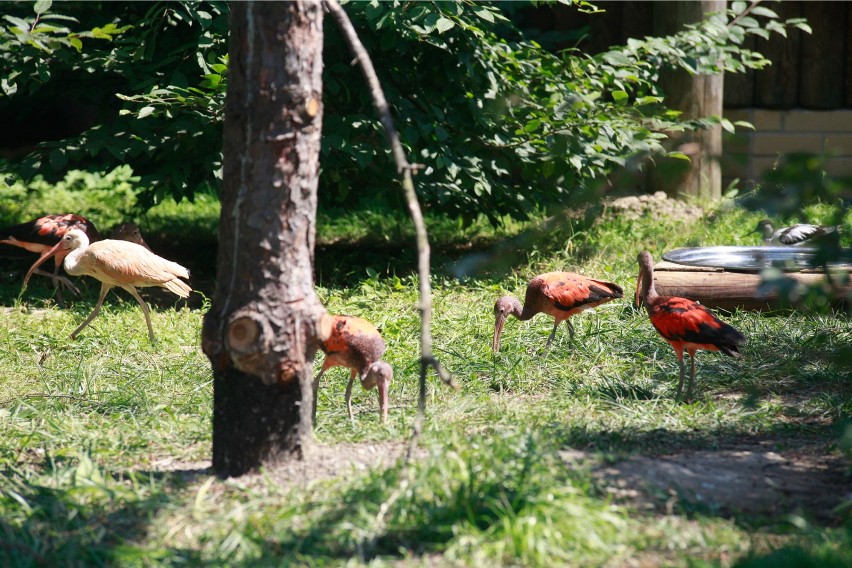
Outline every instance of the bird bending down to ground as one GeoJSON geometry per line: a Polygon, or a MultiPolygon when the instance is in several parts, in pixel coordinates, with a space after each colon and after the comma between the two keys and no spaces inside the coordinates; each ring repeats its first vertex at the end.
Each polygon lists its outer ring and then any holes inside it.
{"type": "Polygon", "coordinates": [[[684,349],[689,353],[691,363],[690,380],[686,396],[687,400],[691,399],[695,375],[694,353],[699,349],[722,352],[737,359],[740,355],[739,346],[746,342],[746,338],[735,328],[723,322],[707,308],[690,299],[672,296],[658,296],[654,283],[654,262],[649,252],[643,251],[638,254],[640,269],[638,285],[639,295],[647,310],[651,323],[657,331],[673,348],[680,364],[680,377],[676,397],[680,398],[683,387],[685,372],[683,357],[684,349]]]}
{"type": "Polygon", "coordinates": [[[362,386],[366,390],[377,388],[381,421],[386,422],[388,411],[388,389],[393,377],[393,371],[389,364],[380,360],[386,349],[385,344],[378,330],[369,322],[361,318],[343,315],[330,316],[332,320],[331,335],[320,345],[326,356],[321,370],[314,381],[314,399],[315,403],[320,378],[329,368],[337,366],[348,368],[351,372],[345,395],[346,406],[349,418],[353,420],[351,401],[353,383],[357,374],[362,386]]]}
{"type": "Polygon", "coordinates": [[[97,316],[107,292],[112,288],[117,286],[127,291],[135,298],[142,308],[148,329],[150,342],[155,342],[148,306],[137,293],[136,288],[156,286],[162,287],[183,298],[188,297],[192,289],[178,278],[189,278],[188,270],[180,265],[157,256],[141,245],[120,240],[102,240],[90,244],[88,236],[81,230],[73,229],[68,231],[59,243],[53,248],[52,253],[63,252],[65,270],[72,275],[88,275],[102,282],[102,286],[96,306],[88,317],[71,335],[72,340],[97,316]]]}
{"type": "Polygon", "coordinates": [[[759,221],[755,232],[761,233],[765,245],[778,246],[814,246],[825,240],[839,237],[838,227],[809,224],[796,224],[776,230],[767,218],[759,221]]]}
{"type": "Polygon", "coordinates": [[[528,320],[538,313],[545,313],[555,318],[554,327],[547,341],[545,350],[549,349],[558,327],[562,321],[566,321],[572,341],[574,337],[574,330],[569,318],[573,315],[623,296],[623,289],[614,283],[588,278],[578,274],[567,272],[550,272],[535,277],[528,284],[523,307],[518,299],[512,296],[504,296],[498,299],[494,306],[495,324],[492,346],[493,352],[499,352],[501,335],[506,320],[510,314],[523,321],[528,320]]]}
{"type": "MultiPolygon", "coordinates": [[[[48,215],[10,227],[0,232],[0,243],[16,246],[32,252],[39,253],[39,257],[29,270],[23,284],[21,292],[25,291],[30,276],[34,273],[50,277],[53,281],[55,287],[61,285],[79,294],[79,292],[67,278],[58,275],[58,270],[64,258],[64,251],[57,251],[53,253],[55,268],[53,274],[40,270],[38,267],[50,258],[52,250],[55,246],[69,230],[78,229],[84,232],[91,241],[100,240],[101,236],[93,223],[84,217],[72,214],[48,215]]],[[[61,303],[61,287],[58,292],[61,303]]]]}

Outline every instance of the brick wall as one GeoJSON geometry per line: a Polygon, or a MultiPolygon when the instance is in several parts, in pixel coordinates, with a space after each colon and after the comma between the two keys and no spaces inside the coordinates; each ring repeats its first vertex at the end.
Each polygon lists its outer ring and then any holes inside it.
{"type": "Polygon", "coordinates": [[[828,173],[835,176],[852,176],[852,110],[812,111],[802,110],[726,109],[724,113],[726,118],[732,121],[744,120],[753,124],[757,130],[753,131],[738,127],[735,135],[725,133],[723,148],[724,154],[722,164],[724,184],[734,178],[739,178],[742,182],[759,180],[762,172],[771,169],[781,154],[800,152],[823,154],[827,156],[826,164],[828,173]]]}

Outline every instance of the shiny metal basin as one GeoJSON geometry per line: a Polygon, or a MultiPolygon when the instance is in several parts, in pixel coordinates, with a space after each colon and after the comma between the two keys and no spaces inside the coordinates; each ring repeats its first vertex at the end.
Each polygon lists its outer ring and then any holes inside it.
{"type": "MultiPolygon", "coordinates": [[[[768,267],[773,267],[787,271],[798,271],[806,269],[816,268],[814,260],[819,250],[815,248],[784,246],[714,246],[710,247],[678,248],[663,254],[663,259],[675,263],[694,266],[715,267],[733,270],[758,271],[768,267]]],[[[841,260],[829,264],[833,267],[852,267],[852,250],[844,249],[841,260]]]]}

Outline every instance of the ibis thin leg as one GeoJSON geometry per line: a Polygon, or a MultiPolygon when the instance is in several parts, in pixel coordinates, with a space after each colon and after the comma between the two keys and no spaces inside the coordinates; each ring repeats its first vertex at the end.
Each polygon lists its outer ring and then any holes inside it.
{"type": "Polygon", "coordinates": [[[152,344],[156,342],[154,334],[150,317],[150,311],[147,305],[144,301],[139,295],[135,288],[131,286],[129,286],[123,289],[127,290],[134,298],[135,298],[140,305],[143,311],[145,318],[149,334],[149,340],[152,344]]]}
{"type": "Polygon", "coordinates": [[[685,365],[682,356],[679,360],[680,369],[680,373],[677,393],[676,395],[676,399],[680,399],[682,392],[684,383],[685,373],[685,365]]]}
{"type": "Polygon", "coordinates": [[[345,398],[347,410],[350,421],[354,422],[354,418],[352,409],[351,400],[353,385],[355,378],[356,373],[353,369],[351,372],[350,379],[346,388],[345,394],[345,398]]]}
{"type": "Polygon", "coordinates": [[[693,392],[695,377],[695,364],[694,353],[690,353],[691,366],[690,379],[687,391],[686,400],[690,401],[692,400],[693,392]]]}
{"type": "Polygon", "coordinates": [[[113,287],[103,282],[96,306],[87,318],[71,335],[71,339],[75,339],[82,329],[84,329],[98,314],[106,294],[113,287]]]}

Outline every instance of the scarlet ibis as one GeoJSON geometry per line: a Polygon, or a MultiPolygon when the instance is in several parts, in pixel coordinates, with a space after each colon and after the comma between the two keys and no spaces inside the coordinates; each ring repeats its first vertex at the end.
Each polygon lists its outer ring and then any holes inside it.
{"type": "Polygon", "coordinates": [[[390,365],[380,359],[386,350],[386,346],[379,332],[370,322],[358,317],[343,315],[333,316],[331,335],[320,345],[326,356],[321,370],[314,381],[314,397],[315,401],[320,379],[329,368],[338,366],[350,369],[350,379],[345,392],[346,407],[350,420],[353,420],[351,401],[353,383],[357,374],[362,386],[366,390],[377,388],[381,421],[386,422],[388,411],[388,389],[393,377],[393,371],[390,365]]]}
{"type": "Polygon", "coordinates": [[[839,237],[838,227],[810,224],[796,224],[775,230],[770,220],[764,219],[759,221],[755,232],[762,233],[764,244],[776,246],[812,246],[823,240],[839,237]]]}
{"type": "Polygon", "coordinates": [[[652,256],[646,251],[641,251],[638,256],[640,268],[639,280],[636,285],[640,291],[639,295],[647,310],[651,323],[657,331],[673,348],[680,364],[680,377],[676,397],[680,398],[684,382],[685,366],[683,359],[684,349],[689,353],[691,363],[690,380],[686,397],[691,400],[695,374],[695,352],[700,349],[718,351],[736,358],[740,357],[739,346],[745,343],[746,339],[738,330],[722,321],[708,309],[695,301],[681,297],[657,295],[654,283],[654,264],[652,256]]]}
{"type": "Polygon", "coordinates": [[[122,288],[132,295],[142,307],[149,333],[149,340],[154,344],[155,340],[148,307],[136,291],[137,287],[160,286],[183,298],[187,298],[192,289],[178,278],[189,278],[188,270],[178,264],[159,257],[141,245],[125,241],[108,239],[91,243],[86,233],[78,229],[72,229],[65,234],[62,239],[49,253],[55,254],[62,250],[65,270],[72,275],[88,275],[100,281],[102,285],[97,303],[93,311],[81,325],[70,335],[72,339],[97,316],[103,301],[108,291],[115,286],[122,288]]]}
{"type": "MultiPolygon", "coordinates": [[[[26,289],[30,275],[36,273],[52,278],[55,288],[60,284],[79,294],[79,292],[67,278],[58,275],[58,270],[64,258],[64,251],[50,252],[53,248],[70,229],[78,229],[84,232],[91,241],[100,240],[101,236],[93,223],[82,216],[70,214],[48,215],[27,222],[12,226],[0,233],[0,243],[16,246],[40,255],[29,271],[23,283],[22,292],[26,289]],[[52,275],[37,268],[49,258],[54,255],[55,268],[52,275]]],[[[61,288],[59,294],[61,302],[61,288]]]]}
{"type": "Polygon", "coordinates": [[[499,352],[501,335],[505,322],[510,314],[523,321],[528,320],[539,313],[547,314],[555,318],[553,329],[547,341],[545,350],[549,349],[558,327],[562,321],[566,321],[572,342],[574,337],[574,330],[569,318],[573,315],[623,296],[623,289],[614,283],[594,279],[570,272],[550,272],[535,277],[528,284],[523,307],[518,299],[512,296],[503,296],[497,300],[494,307],[495,325],[492,346],[493,352],[499,352]]]}

